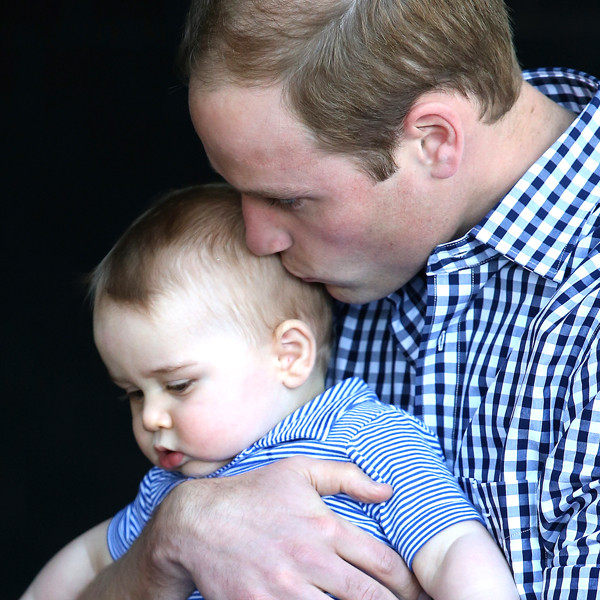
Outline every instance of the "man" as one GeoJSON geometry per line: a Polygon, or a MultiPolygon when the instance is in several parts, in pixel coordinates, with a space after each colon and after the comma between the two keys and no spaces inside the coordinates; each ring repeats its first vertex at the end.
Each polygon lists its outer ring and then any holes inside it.
{"type": "MultiPolygon", "coordinates": [[[[599,514],[600,426],[598,391],[598,236],[600,96],[596,79],[572,72],[519,73],[505,10],[501,0],[359,0],[192,2],[182,49],[189,69],[191,117],[214,169],[242,192],[249,248],[258,254],[279,253],[284,266],[297,277],[323,282],[339,304],[339,341],[330,379],[356,374],[365,378],[384,399],[402,405],[429,424],[439,435],[449,464],[509,560],[523,598],[596,598],[600,573],[599,514]]],[[[120,585],[153,598],[182,597],[196,584],[206,598],[318,598],[328,592],[340,598],[415,598],[419,591],[398,558],[326,513],[307,481],[321,494],[343,490],[371,502],[385,499],[356,473],[313,462],[280,464],[237,482],[193,482],[180,487],[165,503],[132,552],[97,584],[95,598],[120,585]],[[276,512],[275,505],[287,505],[289,515],[276,512]]]]}

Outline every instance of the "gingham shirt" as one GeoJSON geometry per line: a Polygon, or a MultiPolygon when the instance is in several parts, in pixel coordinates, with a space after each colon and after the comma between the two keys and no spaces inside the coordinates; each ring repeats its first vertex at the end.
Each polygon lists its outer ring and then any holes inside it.
{"type": "MultiPolygon", "coordinates": [[[[217,477],[237,475],[290,456],[305,455],[320,459],[354,462],[375,480],[391,484],[395,490],[392,499],[380,504],[367,504],[355,501],[344,495],[328,496],[323,499],[336,512],[396,549],[410,565],[414,556],[424,543],[452,524],[471,519],[481,520],[479,514],[465,496],[447,467],[437,439],[424,425],[405,412],[380,402],[366,383],[356,377],[337,384],[290,415],[266,435],[209,477],[217,477]]],[[[110,523],[107,538],[111,556],[116,559],[125,554],[164,497],[177,485],[188,478],[180,473],[154,467],[143,479],[136,499],[116,515],[110,523]]],[[[202,598],[197,590],[189,600],[202,598]]]]}
{"type": "Polygon", "coordinates": [[[525,73],[525,78],[542,92],[580,115],[563,136],[536,162],[492,212],[462,239],[437,247],[422,274],[388,298],[363,306],[338,305],[339,342],[329,376],[334,381],[356,374],[371,384],[381,399],[401,406],[421,419],[439,435],[449,465],[509,559],[522,598],[582,599],[599,597],[600,555],[600,400],[599,396],[600,258],[598,254],[600,183],[600,99],[598,79],[570,70],[541,70],[525,73]]]}

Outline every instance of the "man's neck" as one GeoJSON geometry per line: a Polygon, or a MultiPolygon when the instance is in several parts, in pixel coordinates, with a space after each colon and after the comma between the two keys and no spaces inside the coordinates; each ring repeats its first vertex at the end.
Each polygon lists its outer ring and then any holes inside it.
{"type": "Polygon", "coordinates": [[[528,83],[524,81],[519,97],[511,110],[497,123],[490,125],[480,121],[474,125],[470,135],[471,155],[477,157],[468,175],[472,183],[469,187],[472,191],[470,206],[472,210],[468,217],[466,230],[478,223],[490,210],[494,208],[544,152],[559,138],[575,119],[576,115],[552,101],[528,83]]]}
{"type": "Polygon", "coordinates": [[[513,111],[511,125],[515,134],[516,143],[521,150],[518,154],[521,161],[519,178],[550,147],[568,128],[576,117],[576,115],[554,102],[528,83],[524,81],[521,92],[513,111]]]}

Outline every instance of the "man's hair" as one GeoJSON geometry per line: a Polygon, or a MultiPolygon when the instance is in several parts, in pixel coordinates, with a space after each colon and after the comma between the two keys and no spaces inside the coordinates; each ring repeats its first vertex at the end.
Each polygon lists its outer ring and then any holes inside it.
{"type": "Polygon", "coordinates": [[[376,180],[384,180],[396,171],[393,152],[401,138],[404,119],[421,94],[435,90],[455,91],[476,100],[484,121],[494,123],[511,108],[518,95],[522,79],[513,44],[507,9],[503,0],[192,0],[179,53],[179,63],[184,76],[194,84],[211,90],[225,83],[247,86],[281,84],[287,106],[308,128],[322,150],[348,155],[356,159],[359,166],[376,180]]]}
{"type": "Polygon", "coordinates": [[[332,332],[330,299],[321,284],[309,284],[289,274],[284,268],[278,255],[256,256],[249,251],[245,242],[245,232],[239,194],[226,184],[207,184],[173,191],[164,195],[129,227],[108,254],[89,276],[89,292],[96,306],[105,299],[150,312],[155,302],[179,294],[186,294],[196,299],[214,327],[232,328],[252,342],[261,343],[271,335],[279,324],[288,319],[299,319],[307,323],[315,335],[317,346],[317,366],[325,373],[331,348],[332,332]]]}

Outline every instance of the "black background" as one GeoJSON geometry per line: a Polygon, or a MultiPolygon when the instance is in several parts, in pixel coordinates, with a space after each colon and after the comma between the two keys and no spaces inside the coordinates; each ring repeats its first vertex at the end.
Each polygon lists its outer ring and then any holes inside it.
{"type": "MultiPolygon", "coordinates": [[[[89,310],[85,302],[80,278],[98,262],[125,227],[148,202],[166,189],[213,179],[188,118],[186,91],[175,74],[174,58],[188,1],[126,0],[65,0],[57,2],[11,2],[0,17],[2,184],[0,197],[3,252],[0,434],[2,482],[0,597],[16,598],[47,559],[74,536],[106,518],[130,500],[147,465],[131,436],[128,405],[117,400],[117,391],[109,384],[92,342],[89,310]]],[[[519,59],[524,67],[571,66],[600,76],[600,56],[595,41],[600,15],[598,0],[580,2],[513,0],[511,4],[519,59]]]]}

